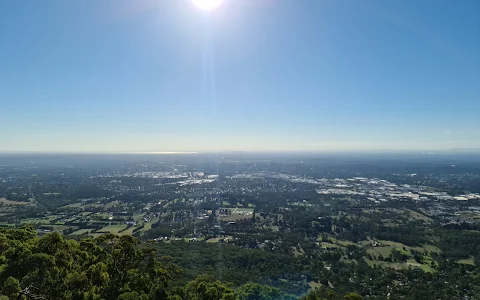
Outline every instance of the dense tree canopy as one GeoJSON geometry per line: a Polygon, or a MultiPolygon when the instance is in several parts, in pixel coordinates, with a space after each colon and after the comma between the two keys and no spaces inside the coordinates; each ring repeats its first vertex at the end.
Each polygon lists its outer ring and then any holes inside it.
{"type": "Polygon", "coordinates": [[[1,293],[11,298],[19,295],[17,294],[44,296],[49,299],[116,299],[121,296],[126,299],[132,295],[147,296],[159,288],[165,288],[170,280],[170,276],[179,270],[165,259],[163,262],[157,259],[156,247],[147,243],[142,244],[132,236],[126,236],[104,235],[94,239],[89,238],[80,242],[65,239],[58,233],[51,233],[40,238],[36,238],[36,232],[30,227],[12,230],[2,230],[0,236],[0,246],[1,250],[0,263],[0,281],[4,282],[1,293]]]}
{"type": "Polygon", "coordinates": [[[223,283],[208,275],[201,275],[184,285],[175,285],[171,278],[181,270],[174,265],[169,257],[159,257],[156,245],[148,242],[142,243],[134,237],[128,235],[120,236],[108,234],[79,241],[64,239],[59,233],[53,232],[38,238],[33,226],[16,229],[0,229],[0,236],[0,299],[34,299],[111,300],[115,299],[128,300],[138,299],[143,300],[156,299],[227,300],[261,300],[294,299],[294,297],[285,294],[280,289],[255,283],[248,283],[236,288],[230,283],[223,283]]]}

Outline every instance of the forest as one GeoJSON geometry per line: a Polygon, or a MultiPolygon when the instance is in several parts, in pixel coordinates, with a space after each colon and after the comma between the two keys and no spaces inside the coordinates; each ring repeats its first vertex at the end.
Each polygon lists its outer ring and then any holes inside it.
{"type": "MultiPolygon", "coordinates": [[[[230,282],[221,282],[209,275],[203,274],[184,284],[180,284],[173,279],[183,271],[172,263],[172,257],[158,255],[156,246],[151,243],[143,243],[134,237],[129,235],[119,236],[108,234],[93,239],[89,238],[78,241],[64,239],[58,232],[50,233],[39,238],[32,226],[16,229],[0,229],[0,299],[100,299],[119,299],[123,300],[132,299],[199,299],[225,300],[232,299],[244,300],[251,299],[296,299],[296,296],[286,294],[277,288],[254,283],[237,286],[230,282]]],[[[303,299],[320,299],[321,290],[308,295],[303,299]]],[[[362,299],[357,293],[346,294],[342,299],[362,299]]],[[[341,299],[332,291],[328,291],[325,299],[341,299]]]]}

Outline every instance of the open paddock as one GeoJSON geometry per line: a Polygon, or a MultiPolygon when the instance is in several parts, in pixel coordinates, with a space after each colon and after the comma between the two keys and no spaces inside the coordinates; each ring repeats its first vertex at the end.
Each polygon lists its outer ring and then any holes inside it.
{"type": "Polygon", "coordinates": [[[110,225],[106,226],[99,230],[99,231],[103,232],[107,232],[107,231],[113,234],[122,234],[118,232],[124,229],[128,227],[127,226],[126,224],[121,224],[119,225],[110,225]]]}
{"type": "Polygon", "coordinates": [[[70,234],[70,235],[75,236],[77,236],[89,233],[89,232],[94,229],[81,229],[76,231],[75,231],[70,234]]]}
{"type": "Polygon", "coordinates": [[[32,203],[30,202],[16,201],[7,199],[5,198],[0,198],[0,204],[7,205],[27,205],[32,203]]]}

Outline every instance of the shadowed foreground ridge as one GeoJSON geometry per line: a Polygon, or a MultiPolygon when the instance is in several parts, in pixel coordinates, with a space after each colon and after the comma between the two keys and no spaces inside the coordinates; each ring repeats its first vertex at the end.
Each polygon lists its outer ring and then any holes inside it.
{"type": "MultiPolygon", "coordinates": [[[[172,277],[182,271],[171,262],[171,257],[158,257],[156,244],[152,242],[142,243],[134,237],[128,235],[120,236],[108,234],[93,238],[84,239],[79,242],[65,239],[58,233],[54,232],[38,238],[33,227],[25,227],[17,229],[0,229],[0,300],[13,299],[106,299],[145,299],[225,299],[263,299],[267,300],[286,299],[297,299],[293,296],[287,295],[276,288],[265,285],[250,283],[235,288],[231,283],[223,283],[207,275],[202,275],[184,285],[176,285],[172,277]]],[[[358,295],[353,293],[340,298],[333,291],[320,289],[301,299],[363,299],[358,295]]]]}

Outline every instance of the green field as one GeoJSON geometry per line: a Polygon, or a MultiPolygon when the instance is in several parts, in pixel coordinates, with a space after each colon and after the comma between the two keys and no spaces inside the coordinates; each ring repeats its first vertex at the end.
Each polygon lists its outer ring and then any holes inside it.
{"type": "MultiPolygon", "coordinates": [[[[131,235],[133,234],[133,230],[134,230],[138,227],[136,226],[131,226],[131,227],[124,231],[118,234],[123,235],[131,235]]],[[[122,228],[125,228],[126,224],[125,226],[122,228]]]]}
{"type": "Polygon", "coordinates": [[[153,224],[156,224],[154,223],[158,222],[159,218],[153,218],[148,222],[144,223],[145,227],[140,230],[142,232],[150,230],[153,224]]]}
{"type": "Polygon", "coordinates": [[[474,260],[474,258],[470,258],[468,259],[462,259],[457,261],[457,263],[462,264],[471,265],[475,265],[474,260]]]}
{"type": "MultiPolygon", "coordinates": [[[[432,245],[427,244],[420,247],[412,247],[399,243],[391,241],[381,240],[376,241],[379,245],[375,247],[370,245],[372,240],[360,242],[360,245],[366,249],[367,254],[371,255],[374,259],[369,259],[365,258],[365,261],[371,266],[376,265],[380,267],[391,268],[398,270],[400,269],[415,268],[419,268],[426,272],[433,272],[431,264],[433,260],[429,255],[423,255],[423,263],[421,264],[415,261],[412,257],[410,250],[414,250],[420,253],[427,251],[427,253],[433,252],[440,253],[440,249],[432,245]],[[393,249],[395,249],[401,252],[408,257],[407,262],[390,262],[377,260],[380,255],[385,258],[389,257],[393,249]]],[[[357,245],[354,243],[349,241],[339,240],[332,236],[328,235],[327,236],[321,235],[317,238],[322,248],[327,249],[344,249],[349,245],[357,245]],[[328,242],[321,242],[325,236],[328,242]]]]}
{"type": "Polygon", "coordinates": [[[5,205],[26,205],[31,203],[29,202],[23,202],[19,201],[9,200],[5,198],[0,198],[0,203],[4,204],[5,205]]]}
{"type": "Polygon", "coordinates": [[[388,257],[391,253],[392,250],[397,248],[387,246],[385,247],[376,247],[368,249],[367,250],[367,254],[373,255],[376,257],[378,257],[380,255],[384,257],[384,258],[388,257]]]}
{"type": "Polygon", "coordinates": [[[72,228],[73,229],[75,230],[79,228],[75,226],[58,225],[47,225],[53,227],[55,231],[60,231],[72,228]]]}
{"type": "Polygon", "coordinates": [[[234,237],[230,236],[225,236],[227,237],[223,237],[211,238],[205,241],[208,243],[217,243],[221,240],[223,239],[224,240],[230,240],[234,237]]]}
{"type": "Polygon", "coordinates": [[[71,235],[76,236],[84,234],[89,232],[93,229],[81,229],[76,231],[75,230],[72,234],[71,232],[71,235]]]}
{"type": "Polygon", "coordinates": [[[40,224],[50,224],[51,220],[52,221],[60,217],[57,215],[53,215],[43,218],[35,218],[25,219],[21,220],[21,224],[42,223],[40,224]]]}
{"type": "Polygon", "coordinates": [[[123,224],[119,225],[110,225],[106,226],[99,230],[99,231],[103,231],[101,232],[107,231],[113,234],[119,234],[119,232],[127,227],[127,225],[123,224]]]}
{"type": "Polygon", "coordinates": [[[432,220],[431,218],[425,215],[415,211],[407,209],[408,210],[404,210],[407,211],[412,219],[417,220],[428,222],[431,222],[432,220]]]}
{"type": "Polygon", "coordinates": [[[438,247],[428,244],[422,245],[422,247],[411,247],[404,244],[391,241],[381,240],[376,241],[382,245],[380,246],[394,248],[398,250],[403,250],[404,247],[408,252],[411,248],[412,249],[419,252],[424,252],[424,251],[440,253],[441,251],[438,247]]]}
{"type": "Polygon", "coordinates": [[[343,248],[339,245],[327,242],[321,242],[321,247],[326,249],[333,248],[343,248]]]}
{"type": "Polygon", "coordinates": [[[60,207],[63,208],[78,208],[82,206],[82,203],[80,202],[76,203],[70,204],[60,207]]]}

